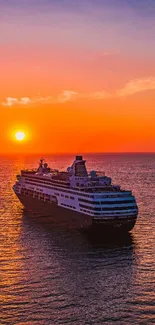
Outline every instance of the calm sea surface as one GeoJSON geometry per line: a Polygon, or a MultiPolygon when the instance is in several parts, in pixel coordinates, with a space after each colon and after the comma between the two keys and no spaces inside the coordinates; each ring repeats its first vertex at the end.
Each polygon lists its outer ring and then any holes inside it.
{"type": "MultiPolygon", "coordinates": [[[[52,225],[49,220],[32,216],[24,212],[22,207],[12,190],[12,186],[15,181],[15,176],[23,168],[35,167],[40,157],[0,157],[0,324],[22,325],[87,324],[146,324],[144,325],[155,324],[155,155],[132,154],[128,155],[111,154],[111,155],[86,155],[88,169],[104,170],[108,176],[112,176],[114,183],[121,184],[123,188],[132,189],[139,207],[139,217],[135,227],[131,234],[125,238],[96,238],[92,235],[85,234],[78,231],[64,229],[60,226],[52,225]]],[[[72,163],[74,156],[51,156],[46,158],[51,167],[65,169],[72,163]]]]}

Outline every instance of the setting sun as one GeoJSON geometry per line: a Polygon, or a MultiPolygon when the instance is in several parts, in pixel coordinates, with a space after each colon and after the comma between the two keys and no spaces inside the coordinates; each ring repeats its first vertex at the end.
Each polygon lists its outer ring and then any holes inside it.
{"type": "Polygon", "coordinates": [[[17,141],[23,141],[25,138],[25,133],[22,131],[18,131],[15,133],[15,137],[17,141]]]}

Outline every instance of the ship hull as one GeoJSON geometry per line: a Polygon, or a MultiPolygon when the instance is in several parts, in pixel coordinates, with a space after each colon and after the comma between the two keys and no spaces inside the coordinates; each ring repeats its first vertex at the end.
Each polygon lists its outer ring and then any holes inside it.
{"type": "Polygon", "coordinates": [[[132,230],[136,222],[137,214],[130,216],[125,216],[122,218],[114,217],[116,218],[108,218],[97,219],[92,216],[84,214],[58,206],[56,203],[42,201],[32,197],[23,195],[16,192],[18,198],[26,210],[32,213],[37,216],[46,217],[50,217],[52,222],[57,223],[63,225],[68,228],[72,228],[90,230],[102,232],[122,232],[126,233],[132,230]]]}

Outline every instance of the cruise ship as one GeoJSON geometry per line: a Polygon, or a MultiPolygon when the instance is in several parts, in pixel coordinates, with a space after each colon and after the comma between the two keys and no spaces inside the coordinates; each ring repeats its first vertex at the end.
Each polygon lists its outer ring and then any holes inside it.
{"type": "Polygon", "coordinates": [[[131,191],[121,189],[120,185],[113,185],[111,178],[106,176],[104,173],[93,171],[87,172],[86,163],[82,156],[76,156],[72,166],[67,168],[67,171],[61,171],[49,168],[48,164],[42,159],[40,160],[38,169],[26,170],[21,170],[21,174],[17,176],[17,180],[13,188],[16,195],[26,209],[41,216],[51,216],[54,222],[65,222],[68,226],[74,226],[77,228],[87,228],[100,229],[108,231],[122,231],[126,232],[131,231],[135,224],[138,213],[138,209],[136,201],[131,191]]]}

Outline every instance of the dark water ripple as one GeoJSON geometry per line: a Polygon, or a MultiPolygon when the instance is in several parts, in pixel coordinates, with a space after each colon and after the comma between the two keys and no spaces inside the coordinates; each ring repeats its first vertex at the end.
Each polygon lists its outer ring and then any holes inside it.
{"type": "MultiPolygon", "coordinates": [[[[15,176],[24,166],[33,167],[39,157],[29,157],[25,158],[17,157],[1,157],[0,164],[0,289],[0,324],[18,325],[89,324],[155,324],[155,194],[155,155],[91,155],[88,159],[88,165],[89,169],[105,170],[107,174],[111,175],[116,183],[121,183],[124,188],[132,189],[136,196],[139,207],[139,217],[136,225],[132,233],[124,238],[97,238],[90,234],[86,234],[73,230],[64,229],[61,225],[56,227],[49,219],[37,218],[25,212],[12,191],[15,176]]],[[[63,169],[72,163],[72,157],[66,156],[49,157],[50,166],[63,169]]]]}

